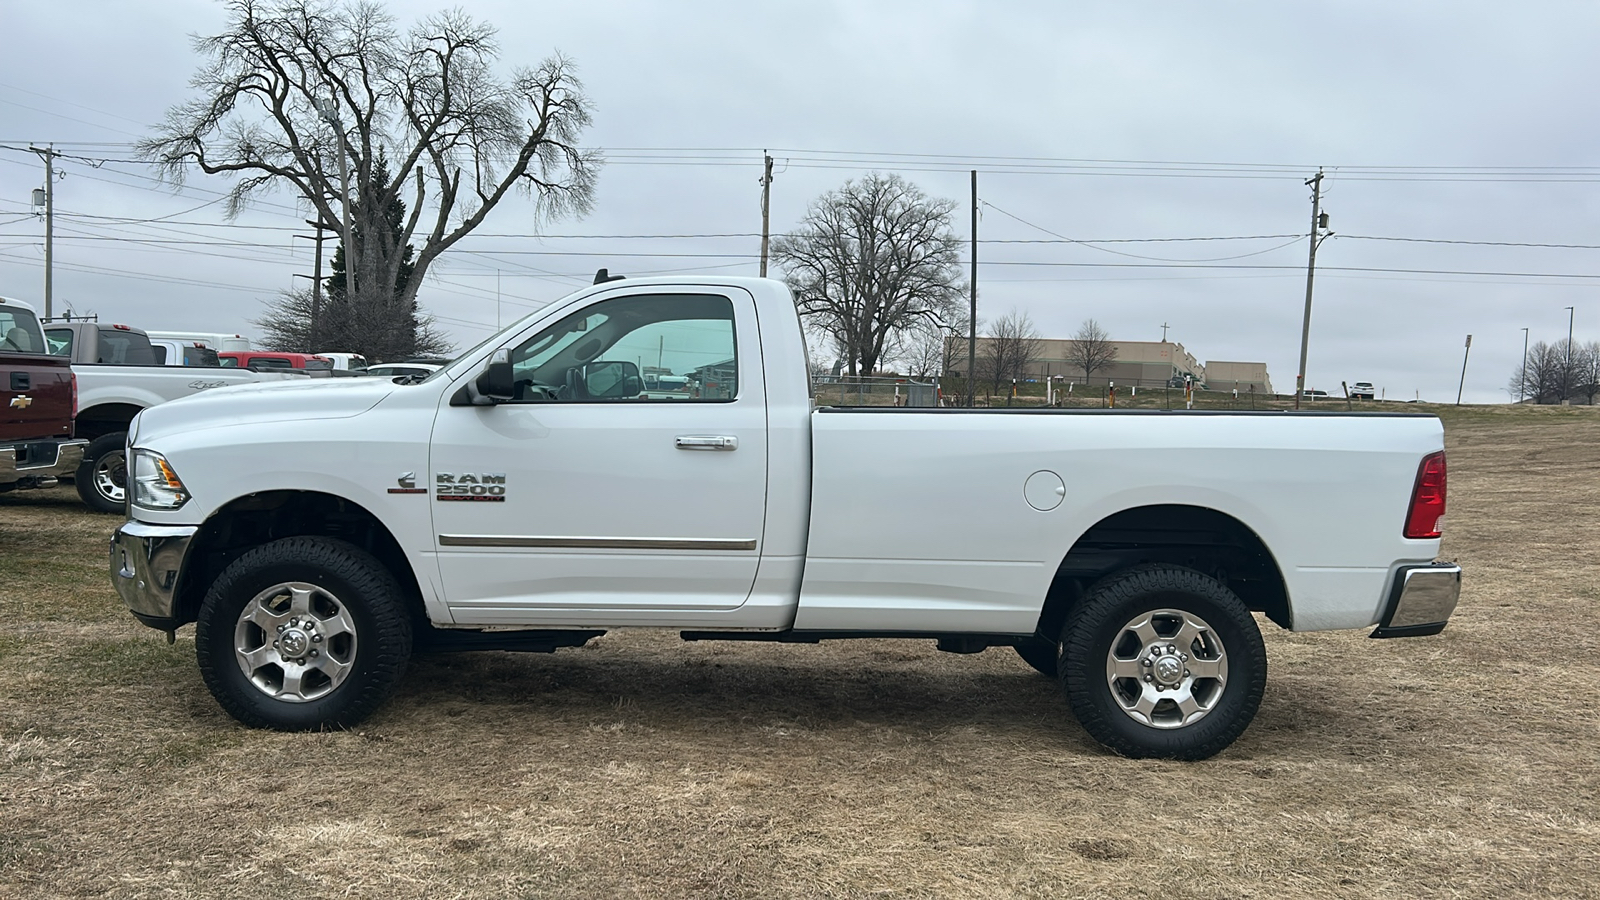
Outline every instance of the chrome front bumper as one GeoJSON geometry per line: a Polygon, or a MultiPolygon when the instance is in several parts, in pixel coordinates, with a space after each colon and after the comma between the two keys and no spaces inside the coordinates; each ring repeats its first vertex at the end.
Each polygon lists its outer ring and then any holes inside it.
{"type": "Polygon", "coordinates": [[[199,526],[158,526],[129,520],[115,532],[110,541],[110,572],[113,585],[134,616],[146,625],[168,631],[180,626],[176,604],[176,589],[192,540],[199,526]]]}
{"type": "MultiPolygon", "coordinates": [[[[54,485],[57,478],[74,474],[81,463],[88,440],[71,440],[57,443],[54,449],[54,458],[47,460],[29,458],[18,460],[20,447],[8,446],[0,449],[0,484],[17,483],[19,487],[49,487],[54,485]]],[[[48,441],[29,442],[29,446],[39,447],[48,441]]]]}
{"type": "Polygon", "coordinates": [[[1458,601],[1462,569],[1454,564],[1435,563],[1426,565],[1403,567],[1397,571],[1392,592],[1379,626],[1370,636],[1374,638],[1408,637],[1437,634],[1443,630],[1458,601]]]}

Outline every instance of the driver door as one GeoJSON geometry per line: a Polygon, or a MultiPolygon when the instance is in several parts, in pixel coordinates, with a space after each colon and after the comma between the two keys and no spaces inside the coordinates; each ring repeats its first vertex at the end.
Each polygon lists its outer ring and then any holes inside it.
{"type": "Polygon", "coordinates": [[[648,293],[609,292],[509,345],[516,389],[513,400],[489,406],[449,406],[450,390],[438,411],[431,446],[431,503],[440,578],[453,619],[461,624],[597,624],[638,620],[641,611],[736,609],[750,595],[760,554],[767,478],[765,400],[753,299],[738,289],[686,288],[677,292],[654,288],[648,293]]]}

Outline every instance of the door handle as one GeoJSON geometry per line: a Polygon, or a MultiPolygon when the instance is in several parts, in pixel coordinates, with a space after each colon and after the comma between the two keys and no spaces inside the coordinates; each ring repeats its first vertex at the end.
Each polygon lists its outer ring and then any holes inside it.
{"type": "Polygon", "coordinates": [[[732,436],[702,435],[680,435],[675,438],[675,444],[678,449],[687,450],[730,451],[737,449],[738,441],[736,437],[732,436]]]}

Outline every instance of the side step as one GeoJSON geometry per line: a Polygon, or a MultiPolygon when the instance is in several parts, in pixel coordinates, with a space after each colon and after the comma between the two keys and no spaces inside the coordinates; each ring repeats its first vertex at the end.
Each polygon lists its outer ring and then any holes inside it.
{"type": "Polygon", "coordinates": [[[679,634],[684,641],[739,641],[814,644],[827,640],[883,638],[896,639],[935,639],[939,651],[968,654],[977,653],[993,646],[1014,646],[1034,639],[1034,634],[956,634],[941,632],[895,631],[791,630],[773,632],[684,631],[679,634]]]}
{"type": "Polygon", "coordinates": [[[416,646],[418,652],[439,652],[498,651],[551,653],[560,648],[582,646],[590,640],[605,634],[605,630],[526,630],[486,631],[431,628],[417,635],[416,646]]]}

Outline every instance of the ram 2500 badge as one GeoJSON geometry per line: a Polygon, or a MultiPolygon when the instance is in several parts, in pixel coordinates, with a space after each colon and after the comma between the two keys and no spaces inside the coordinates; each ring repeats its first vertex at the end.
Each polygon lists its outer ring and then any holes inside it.
{"type": "Polygon", "coordinates": [[[1093,737],[1126,756],[1200,759],[1222,751],[1246,729],[1261,701],[1268,665],[1256,615],[1292,631],[1374,628],[1373,637],[1432,635],[1443,629],[1458,600],[1460,568],[1436,562],[1447,483],[1441,423],[1431,415],[1090,410],[814,409],[796,306],[779,281],[680,278],[600,282],[514,324],[416,384],[372,379],[217,389],[143,411],[130,427],[131,517],[111,540],[110,578],[138,620],[168,632],[192,622],[200,674],[223,708],[245,724],[287,730],[347,726],[372,713],[396,685],[414,649],[557,650],[621,627],[671,627],[688,640],[808,641],[917,636],[958,654],[1010,646],[1033,668],[1060,679],[1070,708],[1093,737]]]}

